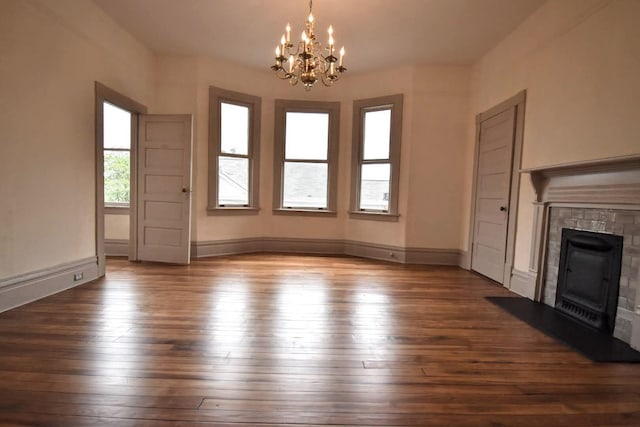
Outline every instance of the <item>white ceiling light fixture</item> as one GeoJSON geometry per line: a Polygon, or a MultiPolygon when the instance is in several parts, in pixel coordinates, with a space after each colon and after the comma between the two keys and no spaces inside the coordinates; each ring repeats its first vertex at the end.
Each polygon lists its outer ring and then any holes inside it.
{"type": "Polygon", "coordinates": [[[326,86],[330,86],[339,79],[340,75],[347,70],[343,65],[345,51],[343,46],[339,53],[339,58],[335,56],[335,42],[333,36],[333,29],[330,24],[328,31],[328,46],[323,50],[321,43],[317,40],[314,31],[314,18],[312,12],[312,0],[309,0],[309,14],[305,24],[305,29],[301,35],[301,39],[298,43],[295,51],[293,51],[294,45],[291,41],[291,26],[287,24],[286,33],[282,35],[280,42],[275,51],[275,63],[271,68],[281,80],[288,80],[292,86],[301,81],[308,92],[319,79],[326,86]]]}

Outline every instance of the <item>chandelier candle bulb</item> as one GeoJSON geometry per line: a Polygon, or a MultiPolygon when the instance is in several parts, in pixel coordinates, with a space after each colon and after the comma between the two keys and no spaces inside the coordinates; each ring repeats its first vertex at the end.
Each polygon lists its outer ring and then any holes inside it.
{"type": "Polygon", "coordinates": [[[289,22],[286,27],[286,41],[288,45],[290,42],[290,38],[291,28],[289,22]]]}
{"type": "Polygon", "coordinates": [[[342,67],[343,65],[343,58],[345,54],[345,50],[344,46],[343,46],[340,51],[340,53],[339,66],[342,67]]]}

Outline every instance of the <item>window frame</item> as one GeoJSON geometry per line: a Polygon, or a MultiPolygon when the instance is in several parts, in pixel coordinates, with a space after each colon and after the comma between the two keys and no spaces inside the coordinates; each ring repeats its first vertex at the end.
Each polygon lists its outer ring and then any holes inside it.
{"type": "Polygon", "coordinates": [[[351,192],[349,217],[355,219],[365,219],[398,222],[399,214],[398,209],[401,147],[403,116],[403,94],[385,96],[353,101],[353,116],[351,174],[351,192]],[[362,166],[368,164],[386,164],[390,164],[389,205],[388,210],[360,210],[360,204],[362,166]],[[365,113],[384,110],[391,110],[390,127],[390,135],[389,158],[364,160],[364,137],[365,113]]]}
{"type": "Polygon", "coordinates": [[[208,194],[207,215],[231,214],[256,214],[259,210],[259,181],[261,114],[261,97],[210,86],[209,91],[209,109],[208,194]],[[249,163],[248,194],[248,203],[244,205],[218,205],[218,164],[220,156],[230,157],[247,158],[249,163]],[[249,112],[248,145],[247,155],[235,155],[228,153],[222,153],[221,148],[221,103],[223,103],[247,107],[249,112]]]}
{"type": "Polygon", "coordinates": [[[273,196],[273,214],[312,216],[337,216],[338,157],[340,120],[340,102],[334,102],[290,100],[275,99],[274,150],[274,173],[273,196]],[[327,207],[325,208],[283,207],[284,178],[285,154],[286,132],[286,116],[288,112],[295,113],[328,113],[328,134],[327,161],[294,159],[303,163],[327,163],[327,207]]]}

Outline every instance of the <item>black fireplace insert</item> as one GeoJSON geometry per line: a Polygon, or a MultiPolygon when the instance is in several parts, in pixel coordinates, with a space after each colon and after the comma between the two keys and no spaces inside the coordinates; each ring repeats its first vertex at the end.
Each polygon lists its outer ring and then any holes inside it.
{"type": "Polygon", "coordinates": [[[623,240],[622,236],[579,230],[563,228],[555,306],[556,309],[581,322],[608,333],[613,333],[617,308],[622,256],[623,240]]]}

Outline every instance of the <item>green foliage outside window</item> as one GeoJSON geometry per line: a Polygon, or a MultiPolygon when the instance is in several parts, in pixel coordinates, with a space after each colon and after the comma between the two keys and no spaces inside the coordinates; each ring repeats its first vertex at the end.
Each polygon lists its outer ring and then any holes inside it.
{"type": "Polygon", "coordinates": [[[106,203],[129,203],[130,199],[130,156],[128,151],[111,151],[105,150],[104,155],[104,199],[106,203]]]}

